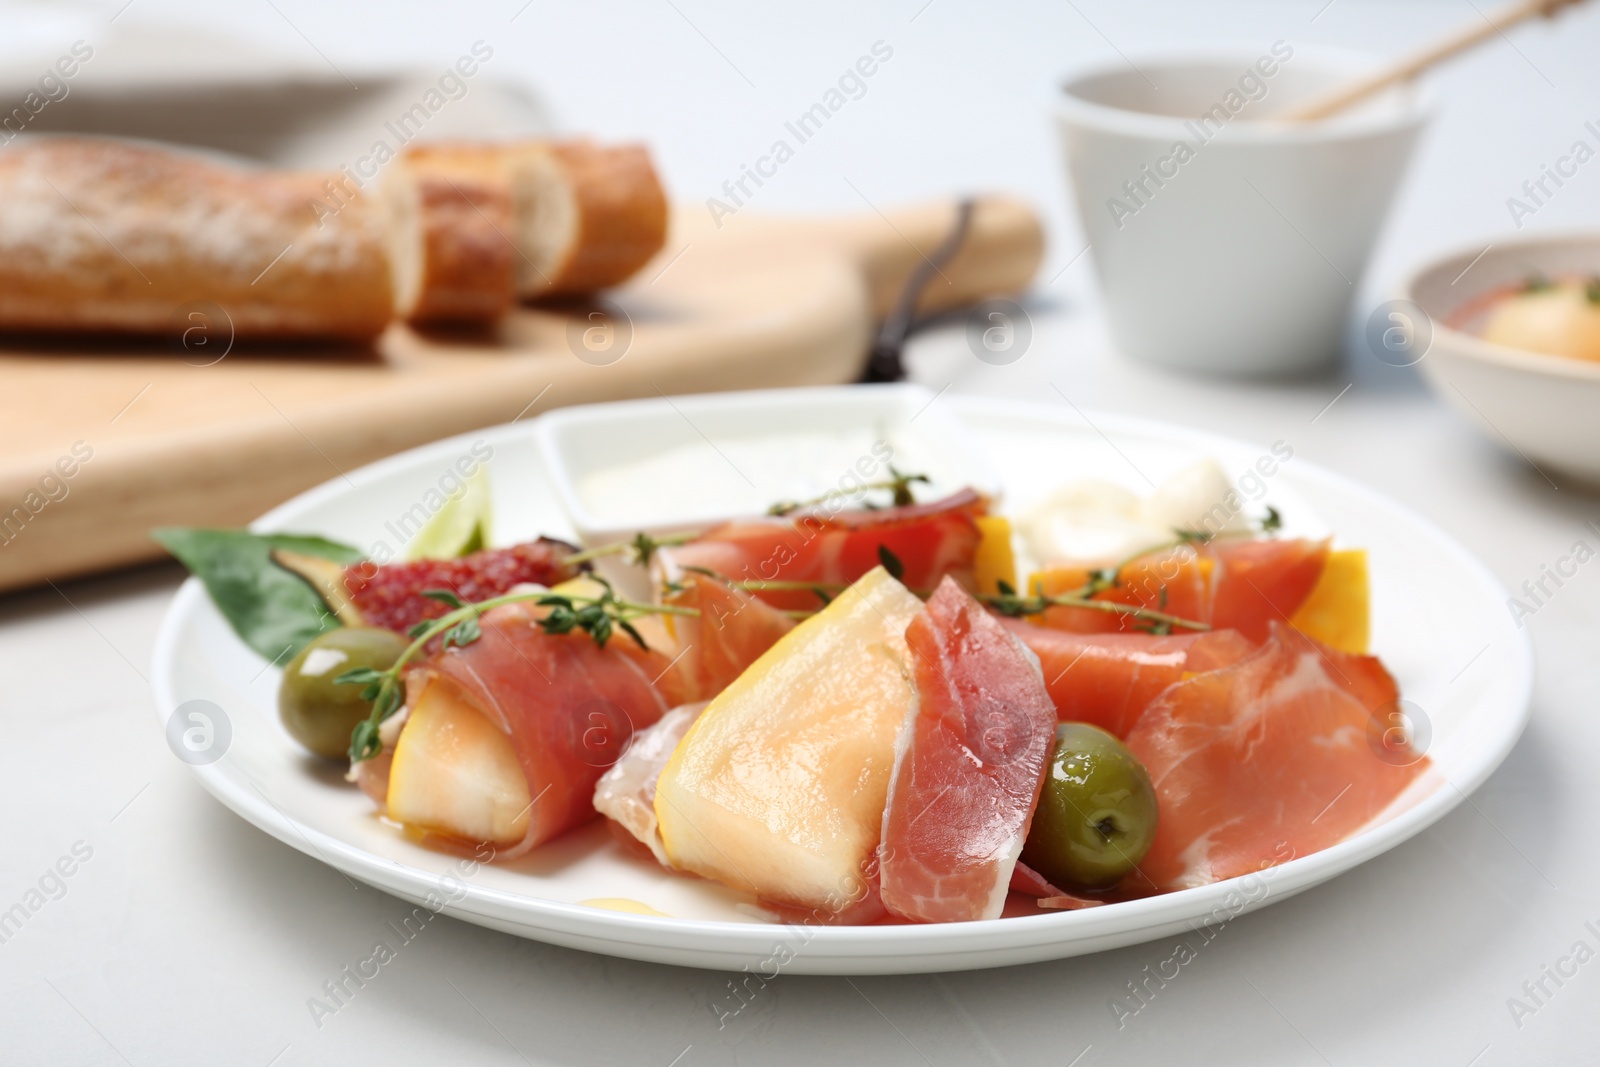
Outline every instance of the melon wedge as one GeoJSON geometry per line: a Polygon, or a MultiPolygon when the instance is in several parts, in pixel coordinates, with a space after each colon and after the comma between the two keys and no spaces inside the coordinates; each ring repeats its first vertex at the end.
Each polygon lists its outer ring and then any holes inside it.
{"type": "Polygon", "coordinates": [[[508,737],[461,696],[451,682],[434,676],[411,704],[395,749],[386,802],[388,816],[411,827],[477,842],[513,845],[526,835],[531,809],[526,778],[508,737]]]}
{"type": "Polygon", "coordinates": [[[1340,651],[1364,655],[1368,650],[1370,626],[1370,589],[1367,554],[1363,549],[1330,550],[1321,576],[1306,599],[1290,619],[1291,625],[1306,635],[1340,651]]]}
{"type": "Polygon", "coordinates": [[[863,872],[879,841],[897,733],[914,699],[904,629],[923,607],[921,601],[879,567],[838,595],[829,606],[791,630],[710,703],[672,754],[657,784],[655,807],[665,852],[672,865],[779,903],[838,912],[863,896],[863,872]]]}

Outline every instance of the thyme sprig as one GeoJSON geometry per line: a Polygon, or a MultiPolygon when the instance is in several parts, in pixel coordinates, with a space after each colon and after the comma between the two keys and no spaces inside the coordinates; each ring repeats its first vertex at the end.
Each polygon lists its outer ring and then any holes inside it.
{"type": "MultiPolygon", "coordinates": [[[[1068,594],[1020,596],[1008,582],[1000,581],[998,594],[978,594],[977,599],[1000,614],[1010,617],[1036,615],[1053,606],[1076,607],[1128,616],[1142,623],[1149,633],[1168,634],[1175,628],[1204,631],[1212,629],[1208,624],[1183,618],[1165,611],[1166,587],[1161,588],[1160,609],[1114,601],[1092,599],[1095,594],[1116,585],[1120,566],[1091,571],[1090,582],[1068,594]]],[[[779,580],[731,580],[702,568],[695,569],[739,589],[750,591],[811,591],[826,605],[831,602],[832,596],[848,587],[842,584],[779,580]]],[[[898,580],[904,576],[904,566],[895,554],[885,546],[879,546],[879,559],[887,571],[898,580]]],[[[933,594],[931,590],[910,589],[913,594],[925,600],[933,594]]]]}
{"type": "MultiPolygon", "coordinates": [[[[1079,595],[1078,591],[1069,594],[1021,596],[1009,583],[1001,581],[998,594],[982,594],[977,598],[999,614],[1015,618],[1039,614],[1051,607],[1073,607],[1128,616],[1143,624],[1140,628],[1146,632],[1158,635],[1170,634],[1175,628],[1200,632],[1212,630],[1209,624],[1184,618],[1160,609],[1079,595]]],[[[1166,588],[1162,586],[1160,596],[1161,609],[1166,605],[1166,588]]]]}
{"type": "MultiPolygon", "coordinates": [[[[891,478],[862,485],[856,492],[887,491],[891,493],[892,507],[914,506],[916,499],[910,487],[914,484],[931,484],[930,478],[923,473],[902,473],[891,464],[888,468],[891,478]]],[[[827,502],[841,493],[837,489],[817,497],[798,501],[783,501],[773,504],[767,511],[768,516],[783,517],[827,502]]],[[[878,505],[868,502],[863,506],[874,511],[878,505]]]]}
{"type": "Polygon", "coordinates": [[[623,631],[642,648],[649,648],[632,621],[645,616],[664,614],[698,616],[699,610],[680,606],[643,603],[619,597],[605,579],[594,578],[603,588],[599,595],[555,593],[543,588],[511,593],[475,602],[466,602],[450,590],[428,590],[422,594],[453,609],[438,618],[422,620],[407,631],[412,640],[388,669],[356,668],[334,678],[334,683],[363,685],[362,698],[371,702],[373,711],[353,730],[348,754],[354,764],[373,757],[381,750],[378,727],[398,710],[402,701],[404,669],[437,637],[443,649],[468,646],[483,636],[479,618],[494,607],[527,601],[550,610],[535,623],[548,634],[565,634],[577,630],[587,633],[602,649],[617,629],[623,631]]]}
{"type": "Polygon", "coordinates": [[[630,555],[628,562],[640,566],[648,566],[659,548],[686,544],[701,535],[700,530],[658,536],[641,531],[629,540],[610,543],[581,551],[566,557],[564,562],[570,565],[580,565],[602,557],[614,555],[630,555]]]}

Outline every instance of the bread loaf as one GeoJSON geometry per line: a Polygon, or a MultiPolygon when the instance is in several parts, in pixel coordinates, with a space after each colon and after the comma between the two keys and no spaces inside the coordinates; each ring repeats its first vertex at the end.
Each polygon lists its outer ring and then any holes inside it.
{"type": "Polygon", "coordinates": [[[523,298],[587,292],[620,284],[632,276],[665,245],[669,204],[644,145],[598,146],[586,141],[531,145],[519,154],[514,172],[513,205],[519,244],[517,291],[523,298]]]}
{"type": "Polygon", "coordinates": [[[352,188],[329,200],[334,175],[261,171],[224,166],[198,157],[112,140],[77,138],[20,139],[0,152],[0,330],[166,333],[186,304],[207,300],[225,311],[235,338],[372,340],[393,317],[390,274],[380,211],[352,188]]]}
{"type": "Polygon", "coordinates": [[[515,301],[517,249],[514,244],[507,151],[494,145],[440,144],[412,147],[395,162],[382,187],[388,220],[396,309],[400,317],[417,324],[466,323],[495,320],[510,310],[515,301]]]}
{"type": "Polygon", "coordinates": [[[493,320],[509,309],[515,299],[585,293],[625,282],[665,244],[668,202],[644,146],[601,147],[586,142],[525,141],[504,143],[441,143],[415,146],[404,152],[384,181],[399,315],[413,322],[493,320]]]}

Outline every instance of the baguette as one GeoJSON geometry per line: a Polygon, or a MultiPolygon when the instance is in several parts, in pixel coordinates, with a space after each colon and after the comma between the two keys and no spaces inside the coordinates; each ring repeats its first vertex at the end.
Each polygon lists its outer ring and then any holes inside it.
{"type": "Polygon", "coordinates": [[[410,148],[397,160],[381,187],[387,215],[397,315],[416,324],[491,322],[507,313],[515,302],[515,263],[520,259],[511,237],[513,227],[507,153],[496,145],[440,144],[410,148]]]}
{"type": "Polygon", "coordinates": [[[0,330],[167,333],[183,305],[206,300],[224,309],[236,338],[369,341],[383,331],[393,314],[390,274],[380,214],[374,203],[353,190],[336,197],[337,210],[327,208],[335,175],[242,170],[183,154],[113,140],[55,137],[19,141],[0,152],[0,330]]]}
{"type": "Polygon", "coordinates": [[[524,145],[514,151],[512,202],[519,248],[517,292],[523,298],[583,293],[620,284],[633,275],[665,245],[669,210],[665,193],[644,145],[601,147],[586,141],[524,145]]]}

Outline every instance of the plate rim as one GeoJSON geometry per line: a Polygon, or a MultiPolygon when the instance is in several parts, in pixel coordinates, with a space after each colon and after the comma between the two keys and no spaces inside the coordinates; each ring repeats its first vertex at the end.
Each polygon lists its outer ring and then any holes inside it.
{"type": "MultiPolygon", "coordinates": [[[[972,956],[972,960],[945,960],[944,969],[1004,965],[1017,961],[980,959],[1044,944],[1067,951],[1079,941],[1124,937],[1129,944],[1146,938],[1128,935],[1190,920],[1196,915],[1216,912],[1250,874],[1206,885],[1099,908],[959,923],[876,926],[810,926],[801,954],[810,973],[840,973],[826,968],[888,953],[909,965],[924,957],[972,956]]],[[[462,881],[459,899],[446,903],[441,912],[469,921],[513,922],[524,937],[610,945],[611,954],[659,961],[662,956],[723,958],[771,952],[775,933],[802,928],[792,923],[753,923],[640,915],[547,899],[462,881]]],[[[1274,887],[1258,900],[1228,911],[1230,918],[1328,880],[1399,845],[1444,817],[1485,782],[1511,752],[1530,718],[1534,668],[1531,634],[1506,623],[1517,667],[1512,707],[1492,721],[1500,727],[1461,773],[1385,822],[1328,847],[1270,869],[1274,887]]],[[[444,876],[375,854],[288,816],[240,772],[225,774],[219,763],[190,767],[207,791],[246,821],[301,852],[391,894],[418,901],[442,884],[444,876]]],[[[272,529],[290,515],[361,488],[417,461],[418,455],[487,437],[493,440],[523,437],[545,462],[532,421],[484,427],[408,449],[330,479],[279,504],[248,525],[251,530],[272,529]]],[[[1446,530],[1404,504],[1318,463],[1299,461],[1294,476],[1318,479],[1421,528],[1489,592],[1505,595],[1505,588],[1489,568],[1446,530]]],[[[186,578],[161,619],[151,656],[153,708],[161,725],[177,704],[174,674],[181,630],[206,594],[197,577],[186,578]]],[[[1142,416],[1079,409],[1079,418],[1097,433],[1122,433],[1171,444],[1231,451],[1261,449],[1251,441],[1142,416]]],[[[1042,423],[1070,423],[1069,412],[1049,402],[955,395],[958,417],[1027,417],[1042,423]]],[[[910,974],[915,966],[886,971],[910,974]]]]}

